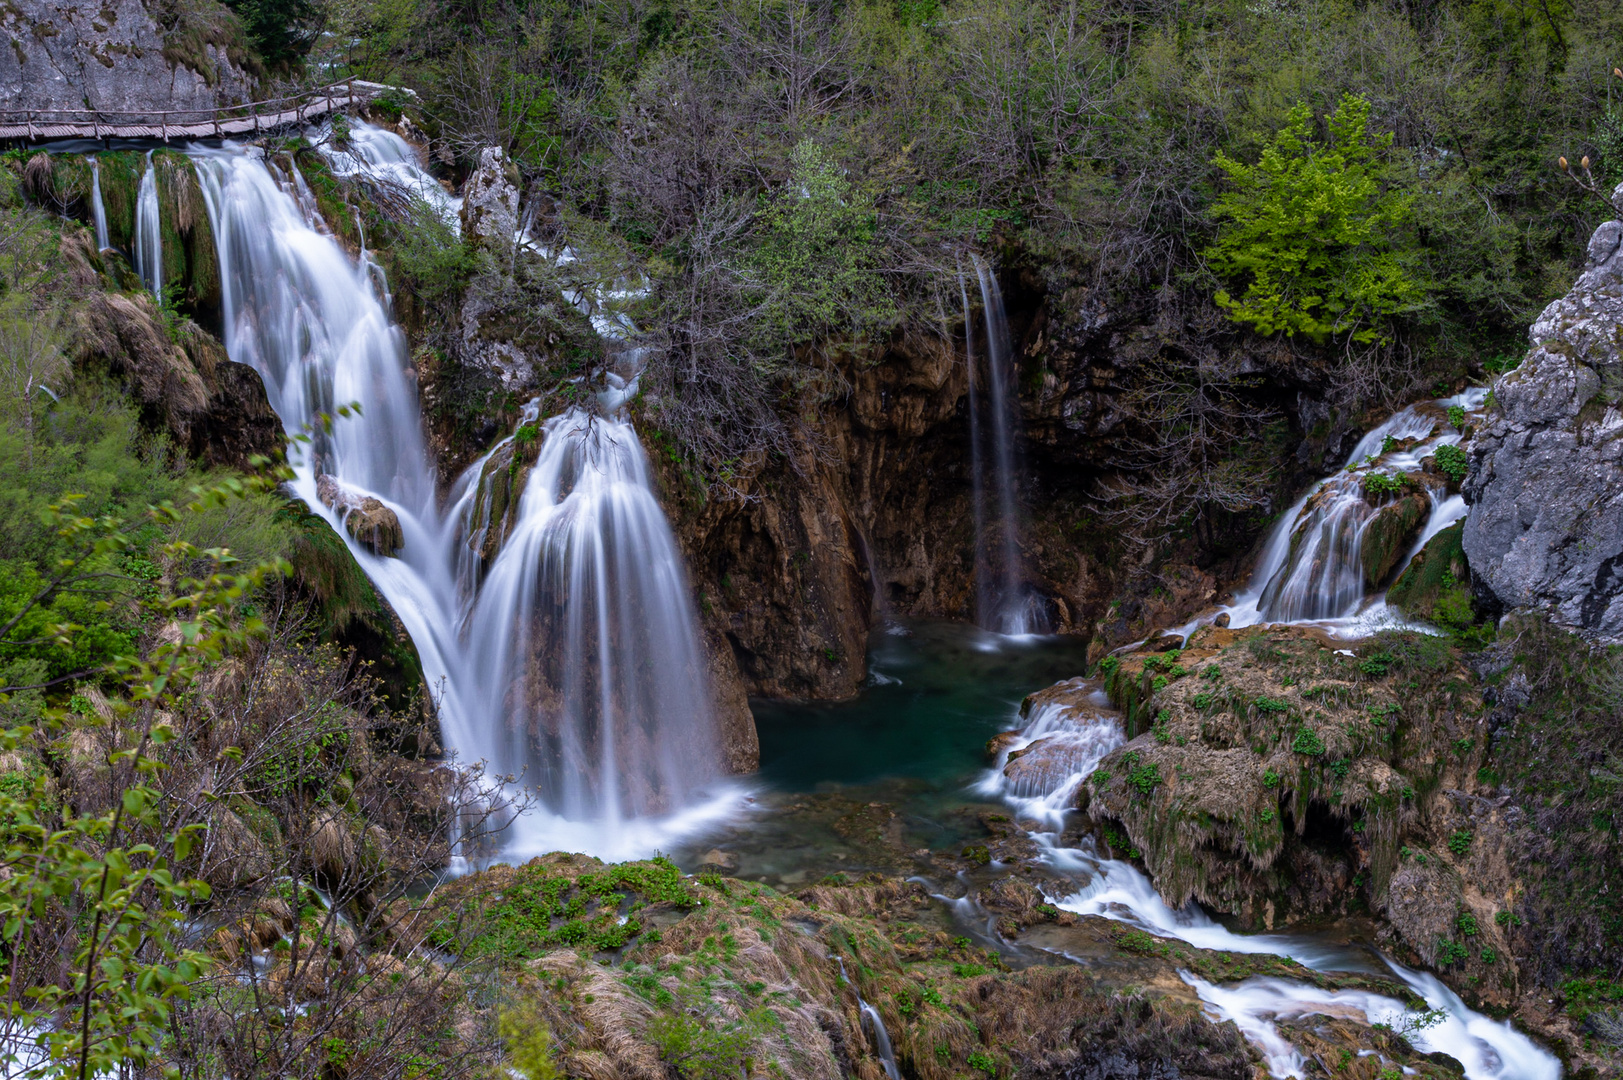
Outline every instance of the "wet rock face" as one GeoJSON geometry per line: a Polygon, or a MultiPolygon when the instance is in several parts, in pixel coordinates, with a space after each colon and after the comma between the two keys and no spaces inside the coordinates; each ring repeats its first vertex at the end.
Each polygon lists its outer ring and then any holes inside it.
{"type": "Polygon", "coordinates": [[[1469,447],[1470,470],[1461,490],[1472,508],[1464,526],[1463,549],[1477,580],[1505,606],[1545,609],[1556,622],[1609,638],[1623,637],[1623,222],[1611,221],[1598,228],[1589,245],[1587,268],[1566,296],[1549,305],[1530,329],[1531,351],[1521,365],[1501,379],[1493,391],[1500,409],[1469,447]]]}
{"type": "Polygon", "coordinates": [[[404,544],[403,532],[396,513],[375,497],[362,495],[349,490],[333,477],[323,474],[317,478],[317,494],[322,503],[342,514],[345,527],[352,537],[379,556],[393,557],[404,544]]]}
{"type": "Polygon", "coordinates": [[[6,39],[0,47],[0,101],[6,109],[108,110],[142,112],[214,108],[252,100],[253,82],[239,62],[243,40],[238,19],[230,10],[212,0],[194,0],[183,13],[161,22],[142,0],[17,0],[0,7],[0,32],[6,39]]]}

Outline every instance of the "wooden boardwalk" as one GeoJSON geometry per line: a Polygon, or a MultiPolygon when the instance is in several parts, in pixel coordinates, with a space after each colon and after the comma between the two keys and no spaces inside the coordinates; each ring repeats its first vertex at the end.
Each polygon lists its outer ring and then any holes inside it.
{"type": "Polygon", "coordinates": [[[287,97],[209,110],[132,111],[86,110],[0,110],[0,142],[38,142],[68,139],[150,139],[169,141],[252,136],[291,127],[298,127],[365,104],[390,88],[382,84],[353,80],[287,97]]]}

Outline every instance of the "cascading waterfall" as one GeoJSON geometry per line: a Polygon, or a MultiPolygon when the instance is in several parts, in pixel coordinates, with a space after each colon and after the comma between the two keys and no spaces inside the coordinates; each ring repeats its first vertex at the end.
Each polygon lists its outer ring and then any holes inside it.
{"type": "Polygon", "coordinates": [[[100,181],[99,160],[93,155],[90,159],[92,174],[92,211],[98,251],[106,251],[110,246],[109,233],[100,181]]]}
{"type": "Polygon", "coordinates": [[[332,140],[332,129],[329,124],[314,133],[334,174],[343,177],[362,175],[379,178],[423,200],[456,232],[460,233],[461,199],[451,194],[421,167],[411,146],[393,132],[368,124],[351,122],[343,145],[335,145],[332,140]]]}
{"type": "Polygon", "coordinates": [[[1020,519],[1017,486],[1017,464],[1014,379],[1008,323],[1000,287],[991,268],[980,257],[972,255],[981,295],[987,344],[985,395],[976,394],[977,375],[966,299],[966,346],[969,370],[972,458],[976,537],[977,623],[1005,635],[1043,634],[1049,628],[1045,602],[1024,580],[1019,540],[1020,519]],[[985,518],[985,463],[989,460],[997,504],[996,537],[988,540],[985,518]],[[996,543],[996,566],[994,571],[987,543],[996,543]],[[980,413],[983,406],[989,414],[989,423],[983,423],[980,413]],[[990,428],[990,453],[982,442],[990,428]]]}
{"type": "MultiPolygon", "coordinates": [[[[1474,418],[1486,401],[1487,390],[1474,389],[1457,396],[1404,408],[1360,439],[1341,472],[1319,482],[1283,515],[1268,536],[1250,583],[1224,611],[1234,628],[1264,623],[1316,622],[1357,635],[1389,618],[1378,583],[1368,581],[1363,555],[1367,534],[1386,502],[1365,492],[1365,477],[1372,473],[1393,476],[1417,473],[1424,458],[1433,455],[1440,445],[1458,445],[1461,435],[1446,422],[1447,409],[1455,405],[1474,418]]],[[[1440,481],[1424,490],[1428,505],[1420,536],[1395,565],[1402,567],[1435,535],[1464,516],[1466,507],[1460,496],[1447,496],[1440,481]]],[[[1207,617],[1177,631],[1186,633],[1207,617]]]]}
{"type": "Polygon", "coordinates": [[[160,209],[152,151],[147,151],[146,168],[138,191],[135,244],[137,273],[147,287],[161,303],[163,298],[164,277],[160,209]]]}
{"type": "MultiPolygon", "coordinates": [[[[227,353],[258,370],[287,431],[312,435],[295,464],[294,491],[331,523],[406,625],[435,693],[445,743],[466,765],[483,761],[491,774],[537,790],[542,806],[512,822],[508,853],[575,849],[614,859],[645,856],[734,807],[735,792],[704,789],[716,779],[716,727],[697,624],[680,555],[650,485],[643,453],[629,422],[576,408],[541,425],[539,453],[519,500],[514,527],[486,570],[470,554],[491,522],[474,520],[480,480],[492,454],[515,450],[511,436],[457,480],[448,509],[440,510],[403,336],[377,292],[383,274],[364,257],[352,261],[321,227],[296,175],[284,176],[255,150],[229,144],[220,149],[190,148],[218,248],[227,353]],[[394,557],[379,555],[346,535],[340,510],[322,504],[317,482],[347,502],[375,497],[397,515],[405,542],[394,557]],[[321,418],[352,402],[360,413],[323,427],[321,418]]],[[[611,413],[635,388],[611,373],[599,407],[611,413]]]]}
{"type": "Polygon", "coordinates": [[[523,493],[511,533],[481,587],[468,624],[468,654],[474,677],[462,703],[470,716],[507,718],[506,732],[487,725],[469,733],[468,749],[489,761],[527,766],[556,814],[573,821],[596,816],[611,826],[676,809],[717,758],[703,653],[680,552],[652,489],[645,456],[630,424],[576,408],[548,420],[542,428],[540,453],[523,493]]]}
{"type": "MultiPolygon", "coordinates": [[[[1433,975],[1412,971],[1381,956],[1377,967],[1366,954],[1284,934],[1238,935],[1217,924],[1194,903],[1175,911],[1160,898],[1149,878],[1127,862],[1102,857],[1092,845],[1070,849],[1057,843],[1076,789],[1125,738],[1118,719],[1075,706],[1050,705],[1037,711],[978,787],[983,794],[1002,796],[1023,820],[1037,823],[1033,836],[1049,865],[1078,883],[1075,892],[1048,901],[1065,910],[1119,921],[1162,937],[1176,938],[1203,949],[1288,956],[1314,970],[1393,974],[1443,1019],[1432,1027],[1413,1024],[1415,1016],[1401,1001],[1365,991],[1330,991],[1285,979],[1256,977],[1232,987],[1217,986],[1184,972],[1183,976],[1217,1020],[1231,1020],[1263,1054],[1274,1077],[1306,1077],[1307,1062],[1280,1032],[1275,1021],[1313,1015],[1360,1015],[1366,1023],[1412,1028],[1407,1038],[1423,1052],[1443,1052],[1462,1063],[1467,1080],[1557,1080],[1561,1074],[1560,1062],[1510,1025],[1475,1013],[1433,975]],[[1046,791],[1020,786],[1004,775],[1011,756],[1059,735],[1067,738],[1062,768],[1049,772],[1046,791]]],[[[1093,702],[1105,701],[1102,689],[1094,687],[1093,702]]]]}

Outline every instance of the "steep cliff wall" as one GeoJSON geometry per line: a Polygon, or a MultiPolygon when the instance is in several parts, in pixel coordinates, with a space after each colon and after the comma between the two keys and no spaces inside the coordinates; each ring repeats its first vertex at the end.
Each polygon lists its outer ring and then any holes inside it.
{"type": "MultiPolygon", "coordinates": [[[[862,685],[868,628],[885,615],[975,618],[975,540],[964,324],[958,319],[939,334],[920,330],[896,338],[838,371],[846,390],[833,401],[797,416],[796,452],[784,460],[749,463],[735,483],[743,497],[707,500],[668,462],[664,493],[713,637],[730,643],[745,689],[754,696],[847,697],[862,685]]],[[[1157,423],[1149,393],[1166,352],[1182,347],[1164,324],[1176,317],[1151,305],[1106,301],[1080,289],[1056,296],[1030,276],[1013,269],[1003,274],[1019,388],[1021,551],[1024,577],[1046,598],[1056,631],[1090,637],[1101,651],[1185,620],[1245,573],[1253,544],[1267,525],[1267,512],[1206,516],[1148,546],[1129,543],[1099,497],[1157,423]]],[[[1307,480],[1336,467],[1360,432],[1353,418],[1338,416],[1310,391],[1315,377],[1287,347],[1214,356],[1213,363],[1247,371],[1279,421],[1272,463],[1276,506],[1285,506],[1307,480]]],[[[975,356],[986,357],[981,313],[969,317],[975,356]]]]}
{"type": "Polygon", "coordinates": [[[7,43],[0,51],[0,110],[109,110],[143,112],[213,108],[252,99],[251,59],[236,14],[213,0],[189,0],[184,4],[160,0],[13,0],[0,7],[0,31],[7,43]]]}
{"type": "MultiPolygon", "coordinates": [[[[1544,609],[1558,623],[1610,638],[1623,637],[1623,221],[1602,224],[1589,243],[1587,268],[1567,295],[1549,305],[1530,329],[1531,350],[1518,368],[1504,376],[1495,387],[1496,415],[1470,445],[1470,469],[1462,490],[1472,508],[1464,526],[1463,547],[1477,581],[1505,607],[1544,609]]],[[[1613,200],[1623,201],[1623,186],[1613,200]]]]}

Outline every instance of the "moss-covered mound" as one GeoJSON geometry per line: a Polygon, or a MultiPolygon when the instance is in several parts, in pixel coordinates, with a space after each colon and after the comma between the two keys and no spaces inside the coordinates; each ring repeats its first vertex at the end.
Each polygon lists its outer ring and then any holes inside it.
{"type": "Polygon", "coordinates": [[[1506,999],[1516,987],[1499,916],[1509,884],[1502,858],[1496,865],[1477,840],[1499,827],[1470,818],[1486,741],[1485,708],[1471,678],[1444,639],[1392,631],[1350,648],[1306,629],[1274,628],[1248,631],[1202,630],[1185,650],[1119,659],[1108,676],[1112,694],[1132,707],[1138,720],[1136,737],[1105,759],[1080,795],[1094,819],[1111,823],[1104,832],[1124,854],[1139,857],[1169,903],[1197,900],[1263,927],[1285,918],[1370,911],[1384,915],[1413,957],[1472,980],[1481,995],[1506,999]]]}
{"type": "Polygon", "coordinates": [[[1473,617],[1470,598],[1468,565],[1462,547],[1463,521],[1441,531],[1413,558],[1387,592],[1387,602],[1407,615],[1447,626],[1468,625],[1473,617]]]}

